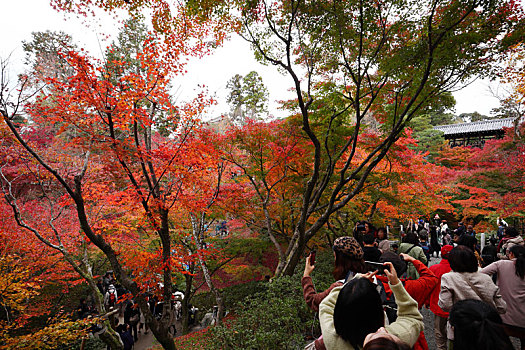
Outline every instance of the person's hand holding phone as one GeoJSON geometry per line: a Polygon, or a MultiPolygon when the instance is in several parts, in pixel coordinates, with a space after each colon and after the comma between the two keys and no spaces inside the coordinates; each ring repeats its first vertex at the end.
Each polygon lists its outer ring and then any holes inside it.
{"type": "MultiPolygon", "coordinates": [[[[315,267],[314,265],[310,263],[311,254],[306,257],[305,269],[304,270],[303,277],[310,277],[311,272],[313,271],[315,267]]],[[[315,261],[315,258],[314,259],[315,261]]]]}
{"type": "Polygon", "coordinates": [[[374,277],[378,271],[377,270],[372,272],[373,271],[367,272],[368,273],[362,275],[362,278],[366,278],[367,279],[371,282],[374,283],[375,281],[374,282],[374,277]]]}
{"type": "Polygon", "coordinates": [[[386,262],[383,264],[389,267],[386,269],[384,269],[384,273],[385,273],[391,285],[394,285],[400,282],[399,277],[398,279],[397,273],[392,263],[390,262],[386,262]]]}

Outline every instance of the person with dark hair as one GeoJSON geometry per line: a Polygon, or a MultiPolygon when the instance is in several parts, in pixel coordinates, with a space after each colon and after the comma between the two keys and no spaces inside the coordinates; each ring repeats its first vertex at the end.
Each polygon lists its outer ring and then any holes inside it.
{"type": "Polygon", "coordinates": [[[472,225],[468,225],[466,231],[466,233],[464,234],[471,236],[475,236],[476,234],[472,225]]]}
{"type": "Polygon", "coordinates": [[[359,221],[354,228],[353,234],[355,239],[361,244],[362,244],[363,238],[365,235],[372,234],[376,239],[377,237],[377,231],[375,227],[370,223],[366,221],[359,221]]]}
{"type": "Polygon", "coordinates": [[[486,245],[483,249],[481,253],[481,256],[483,263],[482,267],[485,267],[489,265],[497,260],[497,248],[494,241],[494,236],[489,239],[490,244],[486,245]]]}
{"type": "Polygon", "coordinates": [[[363,238],[363,244],[364,260],[366,261],[379,262],[379,258],[381,257],[381,251],[377,248],[377,244],[373,235],[371,234],[366,234],[363,238]]]}
{"type": "Polygon", "coordinates": [[[520,245],[524,247],[525,243],[523,239],[515,228],[511,226],[507,226],[504,230],[504,237],[500,242],[498,246],[498,255],[497,255],[499,259],[509,259],[506,254],[508,249],[514,245],[520,245]]]}
{"type": "MultiPolygon", "coordinates": [[[[392,263],[398,276],[402,275],[404,270],[405,270],[408,262],[412,263],[416,268],[420,276],[417,280],[407,279],[402,278],[400,279],[409,295],[415,299],[418,303],[418,308],[421,308],[425,304],[434,288],[439,283],[438,279],[430,269],[421,262],[408,255],[403,253],[398,256],[391,252],[386,252],[380,257],[380,262],[384,263],[388,262],[392,263]]],[[[387,283],[388,281],[386,276],[378,275],[377,278],[382,282],[387,283]]],[[[388,287],[384,289],[389,296],[391,291],[388,287]]]]}
{"type": "Polygon", "coordinates": [[[459,222],[458,225],[458,227],[455,231],[454,229],[454,233],[456,236],[460,236],[462,235],[466,232],[466,228],[463,222],[459,222]]]}
{"type": "Polygon", "coordinates": [[[138,331],[137,326],[139,322],[140,318],[140,310],[137,305],[132,300],[128,300],[125,307],[124,316],[124,321],[127,326],[128,324],[130,328],[130,332],[133,336],[135,341],[139,340],[138,339],[138,331]]]}
{"type": "Polygon", "coordinates": [[[483,261],[477,249],[477,246],[478,242],[475,236],[466,234],[462,234],[464,235],[460,236],[457,242],[458,245],[462,245],[466,246],[471,249],[474,253],[478,262],[478,266],[483,266],[483,261]]]}
{"type": "MultiPolygon", "coordinates": [[[[392,263],[395,269],[398,276],[399,277],[404,275],[407,269],[407,263],[403,260],[402,260],[398,254],[392,251],[387,251],[382,254],[379,260],[379,262],[383,263],[388,262],[392,263]]],[[[388,281],[385,276],[377,276],[375,277],[380,277],[383,282],[383,279],[386,284],[388,281]]]]}
{"type": "Polygon", "coordinates": [[[398,253],[399,245],[397,243],[393,243],[391,246],[393,252],[397,254],[398,253]]]}
{"type": "MultiPolygon", "coordinates": [[[[460,300],[471,299],[481,300],[494,307],[501,313],[506,313],[506,304],[501,295],[499,289],[488,275],[478,272],[478,267],[477,260],[472,250],[465,246],[460,245],[452,249],[449,254],[448,258],[452,271],[441,276],[441,287],[439,296],[438,305],[444,312],[449,312],[454,304],[460,300]]],[[[447,333],[448,339],[452,340],[452,334],[447,326],[447,333]]]]}
{"type": "Polygon", "coordinates": [[[365,337],[370,333],[373,333],[384,325],[384,313],[380,294],[377,292],[375,284],[366,278],[355,278],[345,285],[340,291],[333,310],[333,325],[338,336],[356,348],[360,347],[364,342],[365,337]]]}
{"type": "Polygon", "coordinates": [[[525,350],[525,247],[518,245],[514,245],[509,250],[507,254],[510,260],[499,260],[483,268],[481,272],[490,275],[498,274],[497,285],[499,286],[503,298],[507,304],[507,312],[501,316],[508,335],[520,338],[521,342],[521,348],[525,350]]]}
{"type": "MultiPolygon", "coordinates": [[[[419,245],[419,239],[415,233],[410,232],[403,238],[403,242],[399,247],[398,252],[399,254],[404,253],[423,263],[423,264],[427,264],[427,259],[425,254],[423,250],[419,245]]],[[[414,265],[410,263],[407,269],[407,278],[412,279],[418,279],[419,275],[414,265]]]]}
{"type": "MultiPolygon", "coordinates": [[[[429,268],[419,261],[405,254],[401,254],[401,258],[396,254],[392,252],[386,252],[380,257],[380,262],[388,262],[392,263],[398,276],[401,276],[406,269],[406,262],[412,263],[416,268],[420,276],[417,280],[407,279],[400,279],[409,295],[418,302],[418,307],[420,310],[429,298],[431,293],[435,288],[439,281],[432,271],[429,268]]],[[[423,332],[422,331],[417,341],[412,348],[415,350],[428,350],[428,345],[423,332]]],[[[385,287],[385,291],[387,298],[391,298],[392,292],[387,284],[385,287]]],[[[385,284],[388,282],[387,277],[380,275],[376,278],[385,284]]]]}
{"type": "Polygon", "coordinates": [[[398,309],[398,316],[395,322],[385,327],[385,319],[381,299],[375,285],[369,280],[374,277],[375,272],[357,276],[343,286],[335,287],[321,303],[319,308],[320,312],[319,316],[323,339],[327,349],[350,350],[362,348],[368,342],[374,339],[387,338],[401,344],[406,343],[410,348],[415,343],[423,327],[422,317],[417,308],[417,303],[406,291],[397,276],[396,272],[391,263],[385,263],[389,267],[383,271],[388,277],[390,289],[393,291],[398,309]]]}
{"type": "Polygon", "coordinates": [[[438,257],[439,251],[440,253],[441,246],[438,240],[438,236],[437,227],[433,225],[433,226],[430,227],[430,244],[431,252],[430,252],[433,256],[435,252],[435,257],[438,257]]]}
{"type": "Polygon", "coordinates": [[[104,291],[105,293],[107,291],[110,285],[115,285],[116,283],[112,270],[106,272],[102,279],[103,283],[104,291]]]}
{"type": "Polygon", "coordinates": [[[428,238],[428,232],[426,229],[422,229],[418,234],[419,240],[419,246],[422,248],[425,255],[427,259],[427,266],[430,261],[430,255],[431,249],[429,245],[428,238]]]}
{"type": "MultiPolygon", "coordinates": [[[[329,288],[322,292],[317,293],[310,275],[314,269],[315,265],[310,264],[310,255],[306,259],[305,267],[301,283],[303,290],[303,294],[306,304],[314,311],[318,311],[320,302],[336,287],[342,286],[346,279],[351,279],[356,273],[365,273],[366,269],[363,257],[363,249],[354,237],[343,236],[345,237],[340,237],[335,240],[332,248],[335,256],[333,275],[336,280],[329,288]]],[[[325,349],[322,337],[311,344],[306,348],[320,350],[325,349]]]]}
{"type": "Polygon", "coordinates": [[[119,324],[121,325],[117,325],[116,330],[120,337],[122,341],[124,348],[124,350],[130,350],[133,348],[134,344],[134,340],[131,334],[131,329],[129,325],[125,324],[119,324]]]}
{"type": "Polygon", "coordinates": [[[452,308],[450,312],[449,322],[453,329],[453,350],[514,350],[509,338],[505,333],[502,324],[502,320],[497,310],[488,304],[478,300],[467,299],[467,300],[458,301],[452,308]]]}
{"type": "Polygon", "coordinates": [[[441,309],[438,305],[439,296],[441,285],[441,277],[445,274],[451,271],[450,262],[449,264],[448,258],[450,251],[454,248],[450,245],[444,245],[441,249],[441,255],[442,259],[439,264],[432,265],[429,269],[434,273],[438,280],[437,284],[431,293],[429,303],[430,310],[434,313],[434,332],[436,344],[438,350],[447,350],[447,344],[446,325],[449,314],[441,309]]]}
{"type": "Polygon", "coordinates": [[[383,253],[387,251],[390,251],[390,241],[388,240],[386,228],[382,227],[377,230],[377,237],[378,249],[383,253]]]}
{"type": "Polygon", "coordinates": [[[375,237],[373,238],[377,238],[377,231],[374,225],[369,222],[365,221],[364,223],[365,227],[365,235],[370,234],[371,234],[375,237]]]}

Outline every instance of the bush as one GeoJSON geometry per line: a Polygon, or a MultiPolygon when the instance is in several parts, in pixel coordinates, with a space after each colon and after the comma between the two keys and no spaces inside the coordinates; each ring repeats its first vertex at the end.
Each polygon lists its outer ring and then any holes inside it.
{"type": "MultiPolygon", "coordinates": [[[[275,280],[271,283],[261,282],[257,284],[248,284],[238,287],[237,294],[230,295],[225,290],[225,298],[239,299],[244,295],[259,288],[263,289],[244,298],[232,308],[235,316],[231,322],[213,328],[210,332],[212,348],[217,349],[294,349],[303,348],[306,342],[305,338],[320,335],[319,324],[314,312],[309,309],[304,301],[301,284],[303,266],[298,266],[295,274],[291,277],[286,276],[275,280]]],[[[312,276],[318,292],[324,290],[334,282],[331,274],[333,267],[333,256],[331,252],[319,252],[315,270],[312,276]]]]}
{"type": "Polygon", "coordinates": [[[269,284],[267,290],[246,298],[235,307],[235,319],[229,324],[217,326],[211,330],[212,344],[214,349],[296,349],[304,344],[304,325],[309,313],[302,297],[297,297],[302,295],[299,280],[295,277],[283,277],[269,284]]]}
{"type": "MultiPolygon", "coordinates": [[[[303,266],[299,264],[295,275],[282,277],[270,283],[264,281],[247,283],[226,288],[222,291],[226,308],[232,316],[220,325],[195,334],[187,335],[185,339],[178,342],[178,349],[194,349],[197,344],[200,349],[296,349],[303,348],[306,343],[305,338],[320,335],[319,324],[314,312],[309,309],[304,301],[301,285],[301,279],[303,272],[303,266]]],[[[334,282],[331,274],[333,267],[333,254],[329,252],[319,252],[315,269],[312,276],[317,290],[321,291],[326,289],[334,282]]],[[[208,293],[202,293],[194,297],[193,301],[202,311],[211,308],[214,298],[208,293]]]]}
{"type": "MultiPolygon", "coordinates": [[[[253,281],[248,283],[231,286],[223,289],[221,291],[223,297],[225,310],[229,312],[235,312],[235,309],[238,304],[248,297],[265,291],[267,287],[267,282],[259,281],[253,281]]],[[[198,317],[198,321],[203,318],[206,313],[212,311],[214,305],[216,305],[216,300],[214,296],[211,292],[207,291],[196,295],[191,299],[192,304],[199,309],[198,317]]]]}

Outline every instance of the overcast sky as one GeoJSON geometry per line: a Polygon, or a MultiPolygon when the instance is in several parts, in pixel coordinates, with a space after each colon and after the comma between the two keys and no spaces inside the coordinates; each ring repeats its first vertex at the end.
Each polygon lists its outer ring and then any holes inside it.
{"type": "MultiPolygon", "coordinates": [[[[89,27],[85,25],[81,19],[74,16],[65,16],[54,11],[47,0],[1,0],[2,20],[0,20],[0,32],[2,36],[0,43],[0,56],[4,58],[11,54],[10,64],[13,76],[23,71],[23,58],[22,41],[30,41],[32,32],[49,30],[56,31],[61,30],[71,35],[79,47],[83,47],[97,57],[101,57],[103,50],[110,42],[106,37],[117,34],[119,25],[115,19],[105,14],[100,15],[96,24],[91,21],[89,27]]],[[[210,93],[214,94],[220,103],[211,112],[212,116],[217,116],[228,111],[226,103],[226,83],[235,74],[245,75],[253,70],[257,71],[262,77],[270,93],[270,110],[275,112],[277,105],[275,101],[293,97],[288,89],[292,83],[289,77],[280,75],[274,67],[262,65],[255,61],[248,44],[238,37],[233,38],[211,56],[191,63],[188,67],[188,74],[183,78],[174,82],[178,96],[182,100],[190,98],[199,85],[206,85],[210,93]]],[[[477,81],[467,87],[454,93],[457,103],[456,108],[456,114],[472,112],[476,111],[483,114],[489,114],[491,109],[499,105],[498,100],[491,95],[488,81],[477,81]]],[[[497,90],[497,85],[493,82],[492,88],[497,90]]]]}

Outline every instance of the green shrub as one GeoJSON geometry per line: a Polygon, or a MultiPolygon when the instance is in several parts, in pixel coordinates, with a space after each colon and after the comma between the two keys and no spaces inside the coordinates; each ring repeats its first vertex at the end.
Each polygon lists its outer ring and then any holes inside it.
{"type": "MultiPolygon", "coordinates": [[[[188,344],[198,342],[201,349],[302,349],[307,342],[305,338],[320,335],[319,324],[314,312],[309,309],[304,301],[301,284],[304,265],[304,260],[298,267],[294,276],[287,276],[276,279],[270,283],[264,281],[247,283],[226,288],[222,291],[226,308],[233,316],[228,321],[216,327],[212,327],[205,333],[187,340],[188,344]]],[[[330,251],[318,253],[316,267],[312,276],[317,291],[322,291],[329,287],[334,281],[331,274],[333,267],[333,255],[330,251]]],[[[194,304],[202,310],[210,309],[215,299],[208,293],[203,293],[194,297],[194,304]]]]}
{"type": "MultiPolygon", "coordinates": [[[[84,350],[103,350],[107,349],[107,345],[101,340],[97,337],[89,337],[86,341],[84,348],[84,350]]],[[[65,345],[62,349],[77,350],[81,349],[81,340],[80,340],[74,344],[65,345]]]]}
{"type": "MultiPolygon", "coordinates": [[[[295,274],[290,277],[286,276],[276,279],[270,283],[265,282],[251,283],[240,286],[234,291],[229,289],[224,291],[224,295],[229,301],[240,300],[237,304],[228,309],[233,311],[235,318],[227,324],[216,327],[210,330],[211,339],[210,344],[215,344],[214,349],[296,349],[303,348],[306,343],[305,338],[320,335],[319,324],[314,312],[309,309],[304,301],[301,284],[304,265],[299,265],[295,274]]],[[[317,290],[322,292],[334,282],[331,274],[333,267],[333,253],[329,252],[319,252],[315,268],[312,277],[317,290]]]]}
{"type": "Polygon", "coordinates": [[[215,349],[295,349],[304,345],[305,320],[310,316],[305,304],[301,296],[302,294],[298,278],[294,277],[283,277],[269,284],[267,290],[246,298],[235,307],[235,319],[229,324],[215,327],[211,330],[212,340],[215,349]]]}
{"type": "MultiPolygon", "coordinates": [[[[268,283],[264,281],[253,281],[246,283],[232,286],[222,289],[221,292],[223,297],[225,309],[230,312],[235,311],[236,305],[247,297],[252,296],[258,293],[265,291],[268,283]]],[[[208,291],[195,295],[192,299],[192,304],[201,310],[200,314],[203,316],[207,312],[211,311],[216,302],[214,295],[208,291]]]]}

